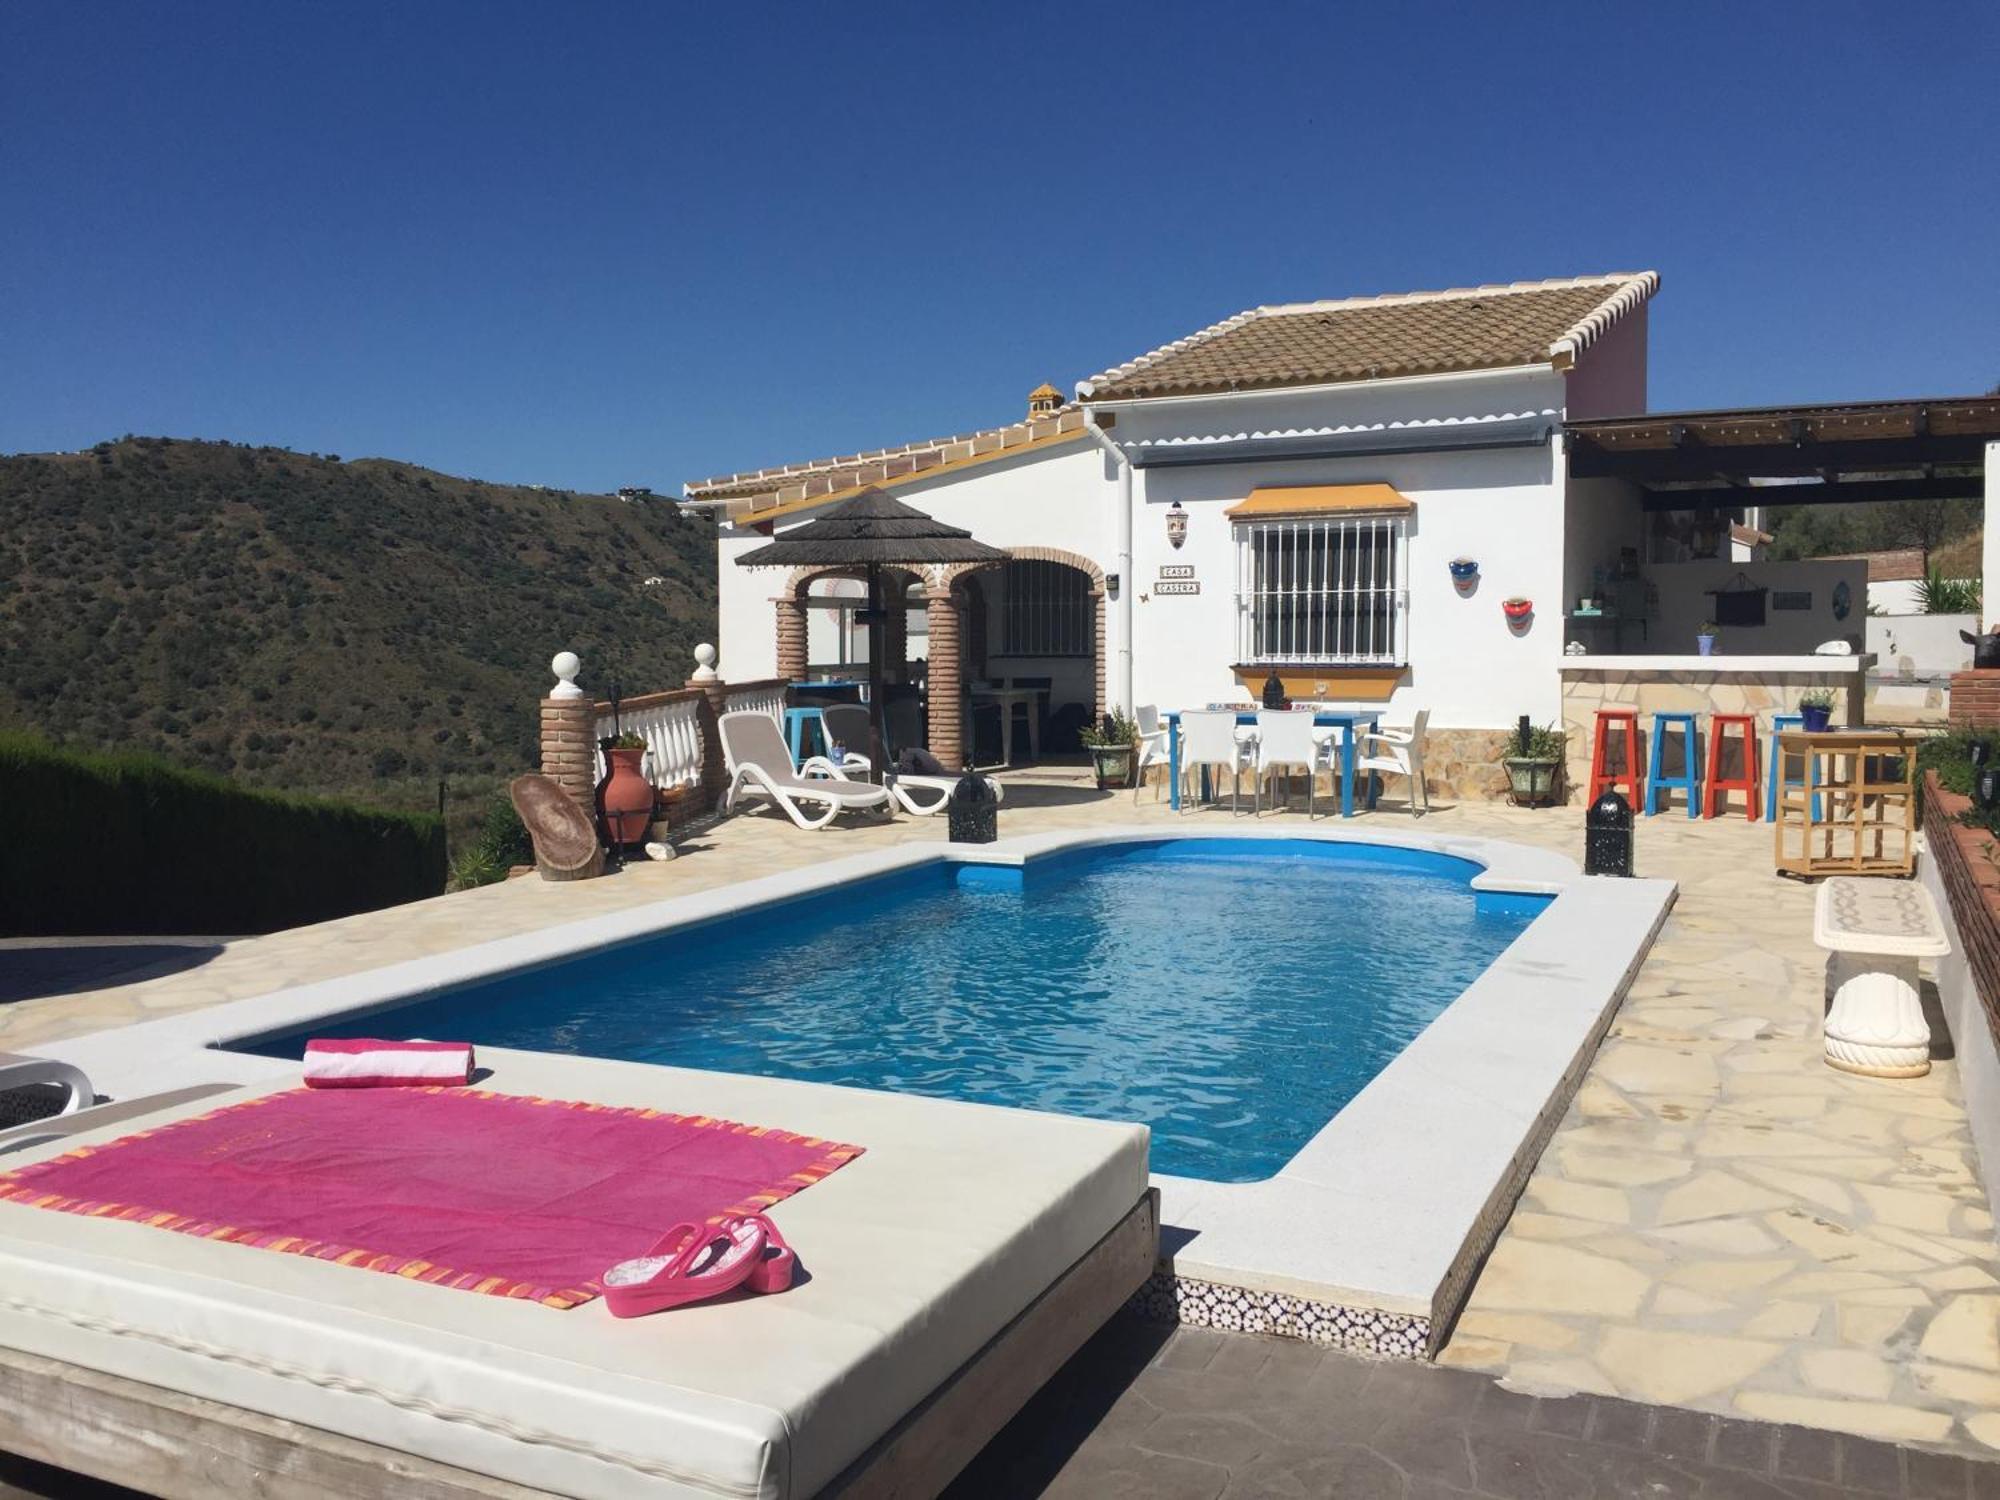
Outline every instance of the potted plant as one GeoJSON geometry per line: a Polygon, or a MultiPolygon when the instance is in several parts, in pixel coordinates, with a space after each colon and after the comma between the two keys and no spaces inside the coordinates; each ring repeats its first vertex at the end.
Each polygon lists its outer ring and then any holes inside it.
{"type": "Polygon", "coordinates": [[[1509,746],[1513,753],[1502,758],[1509,775],[1512,800],[1518,806],[1550,806],[1557,800],[1563,769],[1565,734],[1552,726],[1530,726],[1524,722],[1521,731],[1510,739],[1509,746]]]}
{"type": "Polygon", "coordinates": [[[1704,657],[1712,656],[1719,633],[1718,626],[1712,622],[1705,622],[1698,627],[1697,640],[1699,654],[1704,657]]]}
{"type": "Polygon", "coordinates": [[[1803,720],[1803,730],[1812,733],[1825,732],[1829,727],[1831,714],[1836,702],[1834,689],[1829,688],[1812,688],[1801,693],[1799,700],[1799,711],[1803,720]]]}
{"type": "Polygon", "coordinates": [[[1136,723],[1120,711],[1114,710],[1098,725],[1085,727],[1079,735],[1091,756],[1098,789],[1126,788],[1131,785],[1136,762],[1139,733],[1136,723]]]}
{"type": "Polygon", "coordinates": [[[653,817],[654,790],[642,771],[647,748],[645,740],[636,733],[626,732],[600,742],[607,772],[597,788],[596,801],[606,842],[613,848],[643,842],[653,817]]]}

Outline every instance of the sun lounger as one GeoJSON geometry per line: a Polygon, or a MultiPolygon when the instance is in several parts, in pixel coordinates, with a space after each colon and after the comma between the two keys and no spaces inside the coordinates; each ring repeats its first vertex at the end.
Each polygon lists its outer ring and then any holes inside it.
{"type": "MultiPolygon", "coordinates": [[[[868,710],[861,705],[828,705],[822,710],[829,741],[841,743],[846,752],[831,768],[843,780],[855,774],[866,776],[873,768],[869,758],[847,747],[868,743],[868,710]]],[[[899,805],[914,816],[930,816],[944,810],[957,783],[957,777],[891,771],[884,783],[899,805]]],[[[988,778],[996,802],[1003,799],[1004,789],[1000,783],[988,778]]]]}
{"type": "MultiPolygon", "coordinates": [[[[865,1155],[770,1210],[799,1256],[801,1283],[779,1295],[725,1299],[626,1321],[591,1303],[567,1311],[161,1228],[0,1202],[0,1448],[159,1495],[260,1494],[276,1473],[291,1498],[392,1492],[405,1500],[556,1494],[600,1500],[805,1500],[805,1496],[934,1495],[1141,1284],[1156,1264],[1157,1231],[1143,1128],[807,1083],[494,1049],[481,1051],[496,1090],[753,1121],[865,1146],[865,1155]]],[[[0,1159],[8,1167],[210,1110],[269,1084],[0,1159]]]]}
{"type": "Polygon", "coordinates": [[[730,780],[723,803],[724,812],[734,812],[745,797],[762,796],[773,802],[802,829],[824,828],[843,812],[876,810],[891,813],[889,790],[869,783],[848,781],[825,757],[811,757],[795,770],[777,723],[765,712],[746,710],[722,714],[718,723],[730,780]],[[822,811],[808,813],[800,803],[816,804],[822,811]]]}
{"type": "Polygon", "coordinates": [[[81,1070],[55,1059],[0,1053],[0,1129],[56,1115],[68,1115],[94,1104],[95,1094],[89,1080],[81,1070]],[[45,1107],[55,1101],[44,1097],[52,1087],[65,1089],[63,1101],[55,1110],[45,1107]]]}

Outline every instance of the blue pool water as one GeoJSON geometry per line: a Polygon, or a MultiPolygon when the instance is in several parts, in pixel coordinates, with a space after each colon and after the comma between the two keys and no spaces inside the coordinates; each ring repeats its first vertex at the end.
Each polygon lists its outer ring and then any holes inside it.
{"type": "Polygon", "coordinates": [[[1156,1170],[1220,1181],[1260,1180],[1279,1168],[1488,965],[1546,903],[1535,897],[1477,897],[1467,885],[1477,866],[1435,854],[1342,844],[1190,840],[1079,851],[1033,862],[1025,875],[1003,867],[929,867],[527,971],[250,1046],[268,1055],[298,1057],[306,1035],[425,1037],[826,1082],[1147,1123],[1156,1170]]]}

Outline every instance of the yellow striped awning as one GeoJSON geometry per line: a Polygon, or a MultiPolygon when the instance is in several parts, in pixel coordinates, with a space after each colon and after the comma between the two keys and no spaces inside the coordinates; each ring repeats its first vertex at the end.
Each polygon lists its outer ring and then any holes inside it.
{"type": "Polygon", "coordinates": [[[1340,513],[1402,513],[1414,510],[1414,502],[1386,483],[1340,485],[1261,487],[1252,489],[1246,498],[1224,512],[1232,520],[1261,519],[1340,513]]]}

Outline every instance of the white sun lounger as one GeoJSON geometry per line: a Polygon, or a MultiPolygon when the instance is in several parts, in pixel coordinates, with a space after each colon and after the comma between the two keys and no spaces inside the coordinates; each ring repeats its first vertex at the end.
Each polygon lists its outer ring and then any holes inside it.
{"type": "MultiPolygon", "coordinates": [[[[898,804],[913,816],[928,817],[943,810],[957,784],[957,778],[890,771],[884,783],[898,804]]],[[[868,710],[861,705],[840,704],[823,707],[823,720],[830,742],[838,741],[844,748],[868,742],[868,710]]],[[[844,756],[831,766],[835,774],[843,779],[851,772],[866,776],[873,768],[870,758],[847,748],[844,756]]],[[[986,778],[996,803],[1004,799],[1004,787],[996,780],[986,778]]]]}
{"type": "Polygon", "coordinates": [[[745,710],[722,714],[719,726],[730,781],[722,804],[725,812],[734,812],[744,797],[759,796],[770,799],[802,829],[824,828],[843,812],[877,810],[890,814],[890,793],[883,787],[846,780],[824,757],[812,757],[795,770],[777,723],[765,712],[745,710]],[[815,814],[807,812],[800,803],[814,803],[822,810],[815,814]]]}
{"type": "MultiPolygon", "coordinates": [[[[863,1156],[770,1210],[798,1255],[804,1279],[785,1294],[728,1298],[633,1320],[613,1320],[599,1302],[565,1311],[137,1224],[0,1202],[0,1448],[156,1494],[180,1497],[262,1493],[275,1473],[291,1500],[392,1493],[404,1500],[557,1494],[595,1500],[776,1500],[936,1493],[1153,1272],[1159,1243],[1143,1127],[792,1081],[481,1048],[492,1089],[757,1122],[866,1146],[863,1156]]],[[[268,1084],[0,1157],[6,1168],[225,1105],[268,1084]]]]}
{"type": "Polygon", "coordinates": [[[67,1115],[86,1108],[94,1102],[95,1094],[89,1080],[83,1072],[70,1064],[53,1059],[0,1052],[0,1092],[45,1085],[61,1085],[66,1091],[64,1103],[57,1113],[67,1115]]]}

